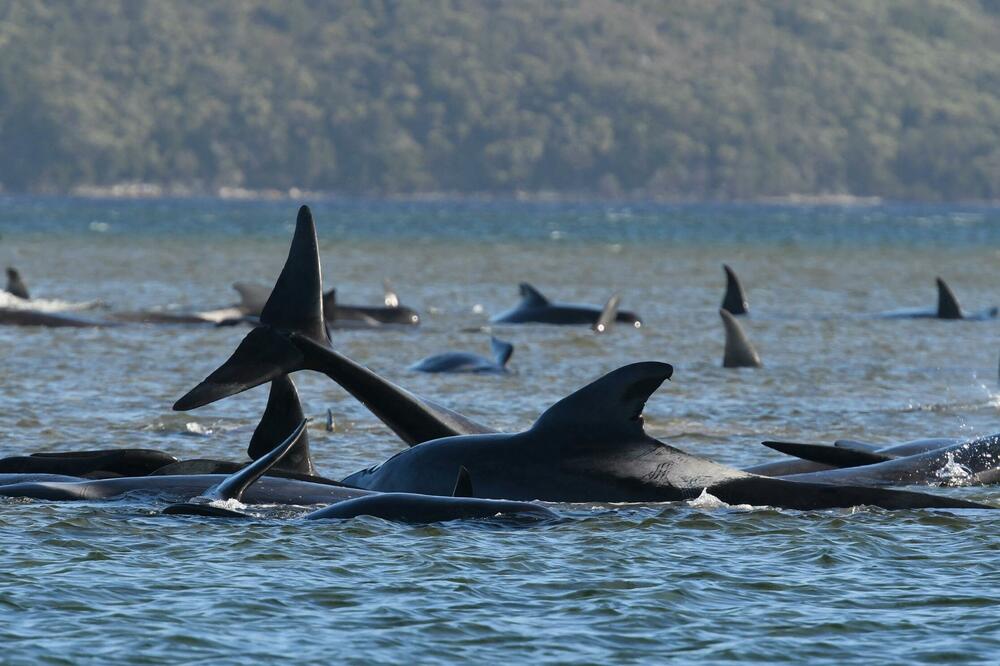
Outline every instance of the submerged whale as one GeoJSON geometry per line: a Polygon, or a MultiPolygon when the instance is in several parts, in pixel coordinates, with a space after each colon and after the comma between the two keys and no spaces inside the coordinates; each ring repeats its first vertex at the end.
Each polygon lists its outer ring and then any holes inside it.
{"type": "Polygon", "coordinates": [[[973,320],[982,320],[996,318],[1000,309],[993,307],[973,313],[964,313],[953,291],[942,278],[937,277],[936,282],[938,293],[938,302],[936,308],[924,309],[901,309],[880,313],[879,317],[888,318],[933,318],[947,320],[956,320],[960,319],[973,320]]]}
{"type": "Polygon", "coordinates": [[[670,501],[696,498],[705,490],[728,503],[764,505],[796,509],[845,507],[867,504],[888,508],[985,508],[978,504],[946,497],[870,488],[794,482],[758,476],[687,454],[646,435],[640,413],[649,397],[672,372],[671,365],[655,362],[634,363],[614,371],[549,407],[529,430],[520,433],[454,434],[461,429],[475,430],[477,426],[458,414],[412,395],[330,349],[323,320],[321,276],[314,223],[307,207],[301,207],[287,262],[261,315],[262,326],[251,331],[228,360],[175,404],[175,409],[190,409],[250,388],[278,375],[309,368],[323,372],[345,387],[412,446],[383,463],[348,476],[343,482],[372,490],[443,495],[450,490],[455,468],[466,467],[476,480],[476,495],[486,498],[579,502],[600,501],[670,501]],[[443,431],[437,440],[425,435],[443,431]]]}
{"type": "Polygon", "coordinates": [[[748,313],[748,305],[744,290],[740,281],[736,274],[730,266],[723,264],[723,268],[726,275],[726,289],[721,306],[722,309],[727,311],[734,316],[744,315],[748,313]]]}
{"type": "MultiPolygon", "coordinates": [[[[529,283],[520,283],[519,288],[522,300],[513,308],[492,318],[492,323],[506,323],[510,324],[535,323],[566,325],[586,325],[593,326],[598,322],[603,308],[587,305],[563,304],[550,301],[529,283]]],[[[631,325],[636,328],[641,327],[641,321],[637,315],[631,312],[618,310],[614,321],[631,325]]]]}
{"type": "Polygon", "coordinates": [[[727,309],[720,308],[719,313],[725,329],[725,346],[722,365],[726,368],[751,367],[756,368],[762,366],[759,354],[746,335],[741,325],[727,309]]]}
{"type": "Polygon", "coordinates": [[[939,439],[920,440],[874,450],[852,446],[830,446],[784,442],[764,442],[765,446],[821,464],[828,468],[792,474],[786,472],[780,478],[835,484],[859,484],[873,486],[931,485],[965,486],[994,484],[1000,481],[1000,433],[967,440],[939,439]]]}
{"type": "Polygon", "coordinates": [[[411,366],[411,370],[430,373],[481,373],[504,374],[508,372],[507,364],[513,353],[513,345],[491,336],[491,346],[494,356],[492,360],[470,352],[448,352],[427,357],[411,366]]]}
{"type": "MultiPolygon", "coordinates": [[[[384,283],[384,306],[374,306],[346,304],[337,302],[336,289],[331,289],[324,294],[324,312],[327,325],[332,328],[369,328],[387,325],[408,326],[415,326],[420,324],[420,314],[414,309],[401,305],[398,296],[386,279],[384,283]]],[[[257,284],[241,282],[233,285],[242,298],[239,307],[245,317],[253,319],[259,317],[271,293],[271,288],[257,284]]]]}
{"type": "MultiPolygon", "coordinates": [[[[425,523],[461,519],[509,517],[537,519],[557,518],[553,511],[534,503],[472,498],[472,486],[468,471],[462,467],[450,497],[399,493],[372,493],[344,500],[305,515],[304,520],[346,519],[362,516],[372,516],[396,521],[425,523]]],[[[241,502],[247,489],[287,453],[304,431],[305,423],[304,419],[282,443],[247,467],[229,476],[193,500],[168,506],[163,514],[244,518],[248,514],[226,507],[226,503],[241,502]]]]}

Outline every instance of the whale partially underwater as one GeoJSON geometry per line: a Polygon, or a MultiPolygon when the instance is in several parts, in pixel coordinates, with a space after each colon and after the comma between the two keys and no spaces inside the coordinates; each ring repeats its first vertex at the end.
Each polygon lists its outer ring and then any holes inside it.
{"type": "Polygon", "coordinates": [[[694,499],[706,491],[727,503],[763,505],[802,510],[870,505],[886,508],[991,508],[955,498],[875,488],[790,481],[756,475],[691,455],[646,435],[641,414],[648,397],[674,372],[669,363],[636,362],[617,369],[554,404],[526,431],[510,434],[492,432],[458,414],[409,393],[331,349],[323,319],[322,287],[316,231],[309,208],[300,208],[289,256],[261,316],[261,326],[249,333],[226,362],[174,404],[177,410],[191,409],[256,386],[279,375],[306,369],[322,372],[342,385],[411,446],[384,462],[346,477],[343,483],[375,491],[445,495],[451,490],[456,468],[465,467],[476,481],[476,497],[569,502],[649,502],[694,499]]]}
{"type": "Polygon", "coordinates": [[[7,279],[5,287],[0,294],[0,325],[66,328],[89,328],[105,326],[110,324],[102,320],[70,314],[70,311],[90,309],[101,305],[100,301],[93,301],[81,303],[72,303],[42,299],[32,299],[29,291],[18,270],[13,267],[7,267],[6,271],[7,279]]]}
{"type": "Polygon", "coordinates": [[[413,370],[428,373],[465,373],[488,374],[504,374],[508,372],[507,365],[513,353],[513,345],[491,336],[491,349],[495,358],[491,359],[469,352],[449,352],[438,354],[425,358],[409,367],[413,370]]]}
{"type": "MultiPolygon", "coordinates": [[[[324,293],[324,313],[327,326],[331,328],[376,328],[384,326],[415,326],[420,324],[420,314],[412,308],[401,305],[397,294],[388,281],[384,279],[384,306],[373,306],[338,303],[336,289],[330,289],[324,293]]],[[[252,320],[259,317],[271,293],[271,288],[258,284],[242,282],[233,285],[240,295],[241,301],[239,306],[244,316],[252,320]]]]}
{"type": "MultiPolygon", "coordinates": [[[[513,308],[492,318],[491,323],[508,324],[539,323],[561,325],[587,325],[593,327],[598,322],[604,308],[587,305],[567,304],[552,302],[531,285],[522,282],[519,286],[521,301],[513,308]]],[[[639,317],[633,312],[618,310],[615,317],[616,322],[628,324],[636,328],[641,327],[642,323],[639,317]]]]}
{"type": "MultiPolygon", "coordinates": [[[[472,481],[467,470],[461,467],[450,496],[433,496],[408,493],[370,493],[343,500],[303,516],[304,520],[348,519],[360,516],[373,516],[395,521],[424,523],[463,519],[525,518],[534,520],[557,518],[556,513],[537,503],[473,498],[472,481]]],[[[283,442],[245,468],[234,473],[190,501],[171,505],[163,510],[163,514],[239,518],[249,517],[246,513],[230,507],[234,503],[242,503],[246,490],[289,452],[304,432],[306,421],[302,420],[283,442]]]]}
{"type": "Polygon", "coordinates": [[[879,313],[878,316],[882,318],[930,318],[946,320],[983,320],[996,318],[1000,309],[993,307],[976,312],[968,313],[963,311],[955,294],[942,278],[936,277],[936,283],[938,294],[937,306],[933,308],[908,308],[879,313]]]}
{"type": "Polygon", "coordinates": [[[874,447],[843,441],[833,446],[788,442],[765,441],[764,445],[802,460],[805,464],[796,469],[784,468],[776,476],[787,479],[836,484],[856,484],[872,486],[937,485],[957,486],[990,485],[1000,482],[1000,433],[966,440],[943,438],[917,440],[887,447],[874,447]],[[808,463],[814,463],[818,468],[810,469],[808,463]]]}

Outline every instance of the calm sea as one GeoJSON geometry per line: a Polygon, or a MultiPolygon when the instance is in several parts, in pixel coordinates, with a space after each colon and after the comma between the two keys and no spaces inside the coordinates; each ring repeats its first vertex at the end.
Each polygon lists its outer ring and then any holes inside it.
{"type": "MultiPolygon", "coordinates": [[[[560,524],[514,528],[470,522],[409,526],[368,519],[322,524],[295,520],[302,511],[267,512],[249,523],[159,516],[149,500],[79,503],[1,502],[0,512],[0,640],[3,663],[236,663],[285,660],[298,663],[781,662],[993,662],[1000,648],[1000,521],[985,512],[853,510],[798,512],[686,504],[573,507],[560,524]]],[[[401,385],[503,430],[525,429],[551,403],[619,365],[644,359],[671,362],[676,374],[646,405],[648,432],[687,451],[741,467],[778,457],[758,444],[763,438],[823,442],[842,437],[882,442],[1000,432],[999,323],[874,319],[865,313],[936,304],[935,276],[944,277],[970,311],[1000,304],[1000,208],[890,205],[856,207],[351,201],[314,202],[326,282],[343,302],[379,303],[385,277],[425,321],[416,331],[336,331],[333,345],[401,385]],[[621,328],[599,339],[584,329],[537,326],[495,328],[494,333],[515,343],[512,376],[422,376],[406,367],[425,356],[450,349],[488,353],[488,335],[469,331],[515,303],[522,280],[558,301],[602,303],[614,292],[646,321],[641,331],[621,328]],[[744,325],[766,364],[760,370],[724,370],[721,365],[723,261],[733,266],[746,285],[752,313],[744,325]]],[[[267,390],[257,389],[190,413],[173,413],[170,404],[226,359],[246,331],[240,328],[127,326],[105,329],[0,329],[0,455],[70,448],[147,447],[189,457],[242,458],[267,390]]],[[[233,281],[273,282],[284,260],[298,202],[142,201],[0,198],[0,263],[18,266],[34,296],[76,302],[98,299],[115,309],[213,309],[234,302],[233,281]]],[[[338,478],[397,452],[402,444],[359,404],[323,377],[299,373],[317,467],[338,478]],[[323,428],[328,408],[336,419],[334,433],[323,428]]],[[[996,488],[931,490],[1000,504],[996,488]]]]}

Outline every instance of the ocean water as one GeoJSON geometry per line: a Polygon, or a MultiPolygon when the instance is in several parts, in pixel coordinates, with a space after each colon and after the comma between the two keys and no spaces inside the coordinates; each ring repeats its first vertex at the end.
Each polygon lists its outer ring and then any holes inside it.
{"type": "MultiPolygon", "coordinates": [[[[131,498],[108,502],[0,501],[0,639],[4,663],[237,663],[284,660],[306,663],[483,663],[780,662],[983,663],[995,661],[1000,642],[1000,522],[991,512],[846,510],[800,512],[699,502],[565,507],[566,521],[528,527],[465,521],[413,527],[366,518],[340,523],[305,523],[298,518],[307,508],[267,509],[248,522],[160,516],[154,500],[131,498]]],[[[867,316],[885,310],[936,305],[935,276],[946,278],[968,311],[1000,304],[1000,208],[898,205],[845,207],[334,200],[314,202],[326,282],[343,302],[379,304],[383,277],[424,317],[415,331],[335,331],[334,347],[403,386],[505,431],[527,428],[548,405],[620,364],[658,359],[675,365],[674,377],[653,395],[645,410],[647,432],[689,452],[741,467],[779,457],[758,443],[766,439],[826,442],[842,437],[883,442],[1000,432],[1000,321],[885,320],[867,316]],[[424,356],[453,349],[489,353],[488,335],[473,330],[518,301],[517,284],[525,280],[559,301],[601,303],[616,291],[645,324],[597,337],[584,328],[495,326],[492,332],[516,345],[509,376],[434,376],[406,369],[424,356]],[[743,325],[764,359],[762,369],[722,369],[723,330],[717,311],[724,287],[723,261],[743,278],[752,312],[743,325]]],[[[184,456],[241,459],[267,396],[262,387],[189,413],[171,412],[172,403],[228,357],[247,329],[138,325],[99,329],[0,328],[0,455],[74,448],[147,447],[184,456]]],[[[122,201],[0,197],[0,263],[17,266],[35,297],[120,310],[217,308],[235,302],[234,281],[273,282],[284,260],[298,202],[122,201]]],[[[326,378],[300,372],[296,377],[310,424],[312,447],[319,470],[336,478],[384,459],[403,445],[364,408],[326,378]],[[324,429],[327,409],[334,414],[334,432],[324,429]]],[[[928,489],[1000,506],[996,487],[928,489]]]]}

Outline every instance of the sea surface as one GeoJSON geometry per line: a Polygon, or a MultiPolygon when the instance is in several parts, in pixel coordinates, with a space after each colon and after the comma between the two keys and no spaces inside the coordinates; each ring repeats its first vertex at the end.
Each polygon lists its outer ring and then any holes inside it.
{"type": "MultiPolygon", "coordinates": [[[[856,509],[801,512],[697,502],[566,507],[564,522],[518,527],[473,521],[413,526],[372,519],[304,523],[301,510],[267,511],[247,522],[157,515],[162,503],[134,498],[107,502],[0,501],[0,662],[7,664],[362,663],[995,663],[1000,649],[1000,512],[856,509]]],[[[689,452],[741,467],[778,458],[761,439],[825,442],[847,437],[886,443],[931,436],[970,436],[1000,431],[1000,321],[878,320],[873,312],[936,305],[935,276],[944,277],[969,311],[1000,304],[1000,207],[889,205],[847,207],[335,200],[311,202],[318,225],[325,280],[343,302],[379,304],[385,277],[424,320],[415,330],[335,331],[333,346],[403,386],[507,432],[525,429],[553,402],[620,365],[645,359],[673,363],[675,376],[654,394],[644,410],[648,433],[689,452]],[[515,344],[511,376],[425,376],[407,368],[425,356],[453,349],[489,354],[487,319],[517,303],[519,282],[529,282],[554,300],[601,304],[614,292],[645,321],[640,330],[620,326],[600,338],[584,328],[495,325],[493,333],[515,344]],[[742,277],[752,312],[743,325],[765,361],[763,369],[722,369],[723,331],[718,314],[726,262],[742,277]]],[[[186,457],[241,458],[267,397],[262,387],[188,413],[171,412],[172,403],[228,357],[247,330],[237,327],[133,325],[98,329],[0,328],[0,453],[144,446],[186,457]]],[[[234,281],[273,282],[285,258],[298,202],[133,201],[0,197],[0,264],[17,266],[35,297],[70,303],[102,302],[86,314],[142,309],[203,310],[235,303],[234,281]]],[[[317,467],[337,478],[389,457],[404,445],[367,410],[323,376],[297,374],[317,467]]],[[[997,487],[929,489],[1000,506],[997,487]]]]}

